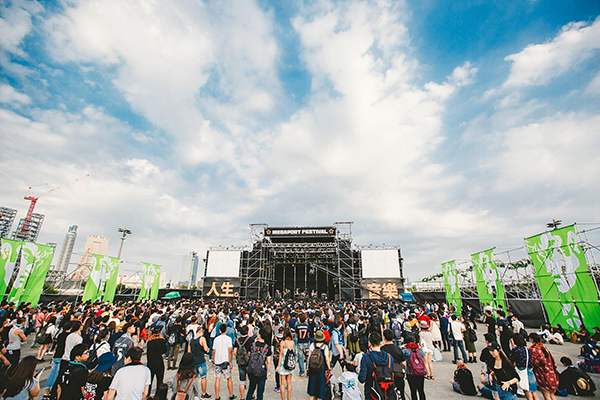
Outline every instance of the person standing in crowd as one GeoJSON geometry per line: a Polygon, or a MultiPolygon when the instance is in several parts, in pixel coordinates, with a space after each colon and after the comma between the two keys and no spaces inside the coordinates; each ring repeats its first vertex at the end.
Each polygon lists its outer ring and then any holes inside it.
{"type": "Polygon", "coordinates": [[[440,324],[440,328],[442,339],[443,346],[443,350],[442,351],[446,352],[450,352],[449,331],[449,320],[447,314],[444,312],[440,318],[439,320],[440,324]]]}
{"type": "Polygon", "coordinates": [[[491,372],[497,391],[500,400],[516,400],[517,384],[519,381],[519,376],[510,361],[502,351],[500,346],[496,343],[492,343],[488,347],[492,360],[488,363],[487,368],[491,372]]]}
{"type": "Polygon", "coordinates": [[[151,372],[150,383],[150,390],[151,390],[154,377],[156,377],[157,385],[157,390],[164,381],[164,373],[165,369],[163,357],[167,350],[166,341],[161,334],[162,326],[156,325],[151,330],[151,335],[146,345],[147,357],[147,366],[151,372]]]}
{"type": "Polygon", "coordinates": [[[454,338],[454,345],[453,343],[454,351],[454,357],[453,362],[455,365],[459,357],[458,350],[460,349],[463,357],[463,361],[468,360],[464,345],[464,338],[463,334],[466,330],[466,329],[463,323],[457,320],[457,316],[453,313],[451,317],[450,329],[454,338]]]}
{"type": "Polygon", "coordinates": [[[496,335],[496,321],[492,315],[492,313],[491,308],[489,309],[485,309],[485,317],[484,322],[487,327],[488,333],[496,335]]]}
{"type": "Polygon", "coordinates": [[[262,335],[267,335],[265,328],[260,328],[257,337],[252,345],[250,354],[251,362],[253,357],[259,360],[263,360],[262,364],[260,367],[261,373],[257,375],[252,375],[250,370],[248,377],[249,379],[249,388],[246,396],[246,400],[252,400],[256,390],[256,400],[263,400],[265,385],[270,370],[272,350],[265,342],[262,335]]]}
{"type": "Polygon", "coordinates": [[[109,387],[109,392],[107,396],[107,400],[123,400],[146,399],[149,393],[150,381],[151,374],[149,369],[141,363],[142,349],[138,347],[131,347],[125,355],[125,366],[117,371],[109,387]]]}
{"type": "Polygon", "coordinates": [[[496,312],[497,316],[497,327],[500,339],[500,343],[503,350],[506,355],[510,354],[510,339],[512,334],[509,322],[505,317],[505,313],[503,310],[499,310],[496,312]]]}
{"type": "Polygon", "coordinates": [[[45,392],[44,397],[47,398],[50,394],[51,390],[55,383],[60,371],[61,367],[62,359],[65,349],[66,339],[70,333],[73,323],[68,320],[64,319],[59,325],[59,331],[62,329],[62,333],[59,333],[56,339],[56,348],[55,348],[51,364],[51,369],[46,382],[45,387],[45,392]]]}
{"type": "MultiPolygon", "coordinates": [[[[301,312],[299,319],[299,324],[297,324],[295,329],[297,340],[297,348],[299,372],[299,376],[304,378],[306,371],[306,356],[310,342],[310,326],[306,322],[306,314],[301,312]]],[[[348,341],[350,349],[351,354],[354,348],[358,353],[358,335],[354,343],[349,340],[348,341]]],[[[356,325],[354,322],[354,326],[356,329],[356,325]]]]}
{"type": "Polygon", "coordinates": [[[475,342],[472,340],[477,338],[472,336],[474,332],[475,334],[475,329],[474,325],[471,320],[465,317],[462,317],[462,320],[465,327],[465,331],[463,335],[465,344],[466,350],[468,354],[468,359],[464,360],[466,364],[467,363],[475,363],[477,358],[476,353],[476,349],[475,342]]]}
{"type": "Polygon", "coordinates": [[[382,336],[376,332],[372,332],[369,337],[370,350],[364,354],[361,360],[360,370],[358,378],[360,382],[364,384],[364,394],[365,398],[371,398],[371,387],[373,384],[373,372],[377,366],[386,365],[393,365],[393,361],[391,355],[381,350],[382,336]]]}
{"type": "Polygon", "coordinates": [[[426,370],[426,379],[435,379],[433,372],[433,363],[432,359],[434,350],[433,337],[432,333],[429,326],[427,322],[423,320],[424,321],[420,321],[420,345],[423,351],[423,357],[426,370]]]}
{"type": "Polygon", "coordinates": [[[440,322],[437,313],[434,312],[430,314],[431,321],[430,326],[433,338],[432,339],[435,346],[440,350],[442,349],[442,336],[440,326],[440,322]]]}
{"type": "Polygon", "coordinates": [[[56,324],[56,316],[51,316],[48,321],[44,323],[38,330],[38,334],[36,336],[36,340],[39,340],[41,342],[37,353],[37,357],[39,361],[44,361],[44,358],[52,343],[55,335],[57,331],[56,324]]]}
{"type": "Polygon", "coordinates": [[[559,382],[559,378],[555,361],[553,357],[546,347],[542,344],[540,336],[535,333],[531,333],[529,337],[533,344],[530,348],[534,370],[534,374],[536,379],[538,389],[543,395],[545,400],[555,400],[555,393],[558,388],[559,382]]]}
{"type": "Polygon", "coordinates": [[[287,390],[287,400],[291,400],[292,386],[292,379],[293,369],[288,369],[286,363],[287,357],[295,358],[295,346],[291,330],[288,328],[284,330],[284,340],[280,343],[279,354],[280,361],[275,370],[280,374],[280,391],[282,400],[285,400],[285,394],[287,390]]]}
{"type": "Polygon", "coordinates": [[[528,400],[539,400],[537,393],[537,385],[534,373],[533,372],[533,367],[531,355],[531,352],[527,349],[525,340],[520,333],[513,333],[512,338],[514,346],[510,354],[510,358],[517,370],[520,379],[519,386],[528,400]]]}
{"type": "Polygon", "coordinates": [[[118,358],[110,352],[106,352],[98,357],[98,364],[95,369],[89,372],[84,389],[84,400],[103,400],[108,393],[109,387],[113,378],[111,371],[112,367],[118,358]]]}
{"type": "MultiPolygon", "coordinates": [[[[330,354],[329,349],[325,342],[325,336],[322,330],[316,330],[314,337],[314,342],[310,344],[309,348],[308,363],[308,372],[309,376],[308,383],[307,392],[309,396],[309,400],[316,400],[314,399],[324,400],[326,397],[327,384],[326,375],[330,365],[330,354]],[[311,364],[311,356],[313,361],[311,364]]],[[[251,400],[249,397],[245,400],[251,400]]]]}
{"type": "Polygon", "coordinates": [[[212,353],[212,357],[214,369],[215,381],[215,393],[216,399],[220,399],[220,382],[222,378],[226,380],[229,393],[229,399],[233,400],[237,398],[233,393],[233,383],[231,375],[232,352],[233,344],[231,338],[226,334],[227,330],[227,326],[223,323],[219,327],[220,334],[214,339],[212,353]]]}
{"type": "Polygon", "coordinates": [[[417,343],[419,339],[416,337],[410,339],[413,340],[405,344],[403,351],[405,359],[407,360],[406,378],[409,384],[411,392],[410,400],[426,400],[426,396],[424,390],[424,384],[426,372],[423,359],[424,353],[417,343]]]}
{"type": "Polygon", "coordinates": [[[249,357],[254,339],[248,335],[248,326],[242,325],[239,329],[240,336],[236,340],[234,343],[234,355],[238,364],[239,382],[240,399],[245,399],[246,381],[248,377],[246,368],[248,367],[249,357]]]}
{"type": "Polygon", "coordinates": [[[208,344],[204,335],[204,327],[199,326],[194,337],[191,341],[189,346],[189,350],[194,357],[195,368],[195,372],[200,379],[202,395],[200,397],[205,399],[211,397],[207,392],[207,377],[208,371],[206,363],[206,355],[208,354],[209,350],[208,344]]]}
{"type": "Polygon", "coordinates": [[[471,396],[477,395],[477,390],[474,383],[472,372],[467,368],[465,364],[462,360],[457,360],[457,367],[454,372],[453,379],[450,381],[453,387],[454,391],[464,395],[471,396]]]}
{"type": "Polygon", "coordinates": [[[114,375],[120,368],[124,366],[125,360],[125,355],[129,349],[134,348],[134,341],[131,335],[135,332],[135,327],[133,323],[128,322],[123,325],[123,333],[114,343],[112,350],[113,354],[119,358],[113,367],[112,371],[114,375]]]}
{"type": "Polygon", "coordinates": [[[57,381],[57,400],[82,400],[85,392],[84,390],[89,373],[85,363],[88,359],[89,353],[87,344],[81,343],[74,346],[70,354],[70,360],[66,367],[62,369],[57,381]]]}
{"type": "Polygon", "coordinates": [[[10,376],[13,373],[19,362],[21,353],[21,347],[22,343],[26,342],[26,337],[24,332],[24,328],[22,324],[24,323],[24,318],[18,317],[15,324],[11,327],[8,333],[8,343],[6,346],[7,353],[6,351],[5,357],[10,361],[10,365],[6,373],[10,376]]]}
{"type": "Polygon", "coordinates": [[[30,398],[35,399],[40,392],[40,388],[38,379],[35,375],[35,371],[38,361],[36,357],[32,356],[26,356],[19,362],[10,378],[10,381],[3,398],[5,400],[26,400],[30,398]]]}
{"type": "Polygon", "coordinates": [[[80,321],[74,321],[72,327],[71,331],[66,338],[65,342],[64,353],[62,357],[61,366],[61,370],[65,368],[69,364],[70,360],[70,355],[73,348],[77,345],[82,343],[83,339],[81,335],[82,325],[80,321]]]}
{"type": "Polygon", "coordinates": [[[169,370],[176,369],[177,360],[180,347],[182,341],[184,336],[184,332],[182,324],[182,320],[181,316],[177,316],[175,320],[172,324],[167,327],[166,331],[167,335],[168,353],[167,361],[169,370]]]}
{"type": "Polygon", "coordinates": [[[178,393],[184,393],[190,397],[188,398],[199,398],[202,392],[199,380],[195,372],[195,364],[193,355],[189,353],[185,353],[182,357],[177,373],[172,379],[170,387],[174,396],[178,393]]]}
{"type": "Polygon", "coordinates": [[[345,358],[344,352],[343,337],[341,331],[343,324],[342,320],[338,320],[335,324],[335,326],[332,330],[331,335],[331,346],[332,352],[331,369],[334,368],[338,361],[343,362],[345,358]]]}
{"type": "Polygon", "coordinates": [[[380,349],[391,355],[394,361],[394,381],[396,388],[400,395],[401,400],[405,400],[405,386],[404,381],[406,373],[406,366],[407,368],[405,357],[403,351],[393,342],[394,332],[390,329],[384,329],[384,344],[380,349]]]}
{"type": "Polygon", "coordinates": [[[342,400],[361,400],[361,395],[360,390],[358,384],[358,376],[356,372],[356,368],[354,364],[348,362],[344,362],[342,366],[343,366],[343,372],[338,379],[338,383],[340,384],[342,393],[342,400]]]}

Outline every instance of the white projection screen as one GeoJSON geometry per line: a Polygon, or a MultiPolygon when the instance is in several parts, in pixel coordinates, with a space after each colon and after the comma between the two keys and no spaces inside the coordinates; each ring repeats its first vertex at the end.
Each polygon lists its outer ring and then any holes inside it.
{"type": "Polygon", "coordinates": [[[373,250],[361,250],[362,268],[362,272],[363,278],[400,278],[400,268],[398,254],[398,250],[394,249],[377,249],[373,250]]]}
{"type": "Polygon", "coordinates": [[[240,250],[209,250],[208,257],[207,273],[206,274],[207,277],[240,277],[239,273],[241,254],[240,250]]]}

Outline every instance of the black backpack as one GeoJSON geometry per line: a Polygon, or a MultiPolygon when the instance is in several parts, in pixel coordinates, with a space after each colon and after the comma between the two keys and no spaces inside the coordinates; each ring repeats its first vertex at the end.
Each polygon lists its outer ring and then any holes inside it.
{"type": "Polygon", "coordinates": [[[263,369],[263,365],[266,359],[268,350],[268,346],[266,344],[259,349],[257,347],[255,343],[252,346],[247,369],[247,373],[251,378],[258,379],[262,378],[265,374],[266,371],[263,369]]]}
{"type": "Polygon", "coordinates": [[[286,353],[284,357],[283,363],[283,367],[287,370],[289,371],[293,371],[295,369],[296,365],[296,359],[294,351],[290,349],[286,349],[286,353]]]}
{"type": "Polygon", "coordinates": [[[237,338],[238,348],[236,356],[236,361],[239,367],[240,366],[244,366],[248,365],[250,358],[250,357],[245,346],[247,342],[247,341],[251,338],[247,337],[243,344],[237,338]]]}
{"type": "Polygon", "coordinates": [[[315,346],[315,348],[312,352],[308,360],[308,369],[310,374],[318,374],[322,372],[325,366],[325,358],[323,349],[319,347],[315,346]]]}
{"type": "Polygon", "coordinates": [[[358,341],[359,337],[358,331],[356,327],[356,324],[354,324],[354,326],[350,328],[350,332],[348,336],[349,341],[353,343],[358,341]]]}
{"type": "Polygon", "coordinates": [[[478,340],[476,331],[471,327],[469,327],[467,333],[468,331],[469,337],[470,342],[474,343],[478,340]]]}
{"type": "Polygon", "coordinates": [[[85,363],[89,371],[95,369],[98,364],[97,348],[99,347],[97,343],[95,343],[90,347],[89,352],[88,360],[85,363]]]}
{"type": "Polygon", "coordinates": [[[374,370],[373,371],[369,395],[372,400],[398,400],[398,395],[394,384],[393,361],[392,357],[387,353],[388,360],[385,364],[377,365],[374,361],[370,352],[368,353],[373,363],[374,370]]]}

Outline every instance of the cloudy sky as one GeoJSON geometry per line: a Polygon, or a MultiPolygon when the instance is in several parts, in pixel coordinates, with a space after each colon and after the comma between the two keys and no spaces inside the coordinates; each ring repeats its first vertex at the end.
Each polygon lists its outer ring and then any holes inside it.
{"type": "Polygon", "coordinates": [[[600,122],[600,3],[596,1],[340,1],[197,1],[121,0],[41,2],[0,0],[0,205],[18,209],[23,218],[29,203],[23,199],[31,185],[37,195],[88,173],[91,177],[40,200],[35,210],[47,216],[38,242],[62,242],[69,225],[79,225],[79,238],[74,252],[81,254],[87,234],[110,236],[109,254],[117,255],[120,226],[132,229],[122,255],[131,271],[139,260],[162,264],[175,280],[182,261],[193,249],[203,254],[210,245],[246,245],[251,222],[275,225],[327,225],[337,221],[353,221],[355,244],[401,245],[408,278],[414,280],[440,271],[440,263],[495,246],[501,249],[523,246],[522,238],[541,232],[553,217],[568,223],[599,222],[600,122]]]}

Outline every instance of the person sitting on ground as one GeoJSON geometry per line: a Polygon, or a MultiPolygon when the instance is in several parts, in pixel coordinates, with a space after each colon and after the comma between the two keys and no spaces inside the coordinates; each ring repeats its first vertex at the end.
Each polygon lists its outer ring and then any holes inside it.
{"type": "Polygon", "coordinates": [[[559,374],[559,384],[558,393],[563,396],[567,396],[567,394],[579,396],[594,396],[594,392],[596,387],[593,381],[587,373],[578,368],[574,367],[571,359],[567,357],[563,357],[559,360],[565,368],[565,370],[559,374]]]}
{"type": "Polygon", "coordinates": [[[486,342],[486,347],[483,348],[480,354],[479,360],[484,363],[486,364],[491,361],[492,357],[489,352],[489,348],[488,350],[489,345],[493,343],[497,343],[496,339],[496,335],[491,333],[487,333],[483,335],[486,342]]]}
{"type": "Polygon", "coordinates": [[[581,343],[588,344],[591,337],[591,336],[583,324],[580,328],[579,332],[575,331],[574,330],[571,334],[571,341],[574,343],[581,343]]]}
{"type": "Polygon", "coordinates": [[[487,367],[487,365],[483,365],[481,370],[480,379],[481,385],[478,385],[477,388],[480,392],[482,397],[486,398],[490,400],[499,400],[497,388],[490,370],[487,367]]]}
{"type": "Polygon", "coordinates": [[[597,326],[593,328],[594,332],[590,338],[590,342],[594,344],[599,343],[600,341],[600,327],[597,326]]]}
{"type": "Polygon", "coordinates": [[[454,373],[453,379],[450,380],[454,390],[459,393],[464,395],[471,396],[475,396],[477,393],[473,379],[472,373],[465,365],[463,361],[459,359],[457,362],[457,367],[454,373]]]}
{"type": "Polygon", "coordinates": [[[551,328],[551,331],[547,338],[548,343],[553,344],[559,345],[563,345],[564,343],[564,339],[560,332],[559,332],[558,328],[551,328]]]}
{"type": "Polygon", "coordinates": [[[600,373],[600,344],[596,344],[591,350],[590,353],[584,355],[584,360],[577,363],[579,368],[587,372],[600,373]]]}

